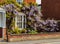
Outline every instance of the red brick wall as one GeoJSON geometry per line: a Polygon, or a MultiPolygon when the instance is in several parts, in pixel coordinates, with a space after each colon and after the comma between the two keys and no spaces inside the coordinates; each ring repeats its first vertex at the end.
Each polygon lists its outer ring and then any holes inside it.
{"type": "Polygon", "coordinates": [[[4,37],[5,39],[6,37],[6,28],[1,28],[0,26],[0,38],[4,37]]]}
{"type": "Polygon", "coordinates": [[[17,41],[21,41],[30,40],[36,40],[45,39],[56,38],[60,38],[60,33],[47,33],[43,34],[44,33],[40,34],[26,34],[14,35],[9,35],[9,41],[11,42],[15,41],[13,42],[17,41]]]}
{"type": "Polygon", "coordinates": [[[45,18],[51,17],[50,18],[60,19],[60,0],[42,0],[42,12],[45,18]]]}
{"type": "Polygon", "coordinates": [[[31,3],[29,2],[36,3],[36,0],[24,0],[25,3],[31,3]]]}
{"type": "Polygon", "coordinates": [[[3,28],[3,36],[5,40],[6,38],[6,28],[3,28]]]}
{"type": "Polygon", "coordinates": [[[0,0],[0,3],[4,2],[6,0],[0,0]]]}

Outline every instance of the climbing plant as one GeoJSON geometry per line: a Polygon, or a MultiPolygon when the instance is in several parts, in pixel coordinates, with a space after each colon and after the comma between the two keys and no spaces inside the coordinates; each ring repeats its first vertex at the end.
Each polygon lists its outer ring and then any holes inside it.
{"type": "Polygon", "coordinates": [[[6,11],[6,25],[8,29],[13,29],[13,28],[15,25],[15,15],[19,14],[18,13],[19,10],[20,12],[20,6],[16,1],[12,0],[9,0],[5,1],[3,4],[2,2],[3,6],[2,4],[3,7],[6,11]],[[17,8],[18,8],[18,9],[17,10],[17,8]]]}

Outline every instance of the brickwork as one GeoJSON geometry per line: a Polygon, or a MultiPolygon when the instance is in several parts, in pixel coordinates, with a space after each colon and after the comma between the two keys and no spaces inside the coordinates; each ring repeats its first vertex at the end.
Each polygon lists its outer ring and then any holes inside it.
{"type": "Polygon", "coordinates": [[[6,39],[6,28],[3,28],[3,38],[6,39]]]}
{"type": "Polygon", "coordinates": [[[42,11],[44,18],[54,18],[60,20],[60,0],[41,0],[42,2],[42,8],[41,6],[42,10],[42,11]]]}
{"type": "Polygon", "coordinates": [[[36,0],[24,0],[25,3],[32,3],[30,2],[35,3],[36,3],[36,0]]]}
{"type": "Polygon", "coordinates": [[[60,34],[58,33],[52,33],[50,34],[27,34],[15,35],[9,35],[9,41],[11,42],[15,41],[19,41],[32,40],[38,40],[43,39],[56,38],[60,38],[60,34]]]}
{"type": "Polygon", "coordinates": [[[7,0],[0,0],[0,3],[2,3],[6,1],[7,0]]]}

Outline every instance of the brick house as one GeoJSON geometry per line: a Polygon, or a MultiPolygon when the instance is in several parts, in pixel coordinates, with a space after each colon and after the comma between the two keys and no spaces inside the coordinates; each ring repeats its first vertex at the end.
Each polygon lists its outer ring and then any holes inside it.
{"type": "MultiPolygon", "coordinates": [[[[1,38],[5,38],[6,36],[6,11],[2,8],[0,8],[0,36],[1,38]]],[[[25,26],[26,22],[26,19],[25,14],[21,13],[17,16],[16,17],[16,23],[18,27],[22,29],[27,27],[26,26],[26,24],[25,26]],[[19,19],[19,20],[18,21],[18,19],[19,19]],[[20,24],[17,24],[18,23],[20,24]]],[[[23,2],[27,3],[31,3],[30,2],[36,3],[36,0],[15,0],[19,3],[23,2]]],[[[0,0],[2,2],[4,2],[4,0],[0,0]]]]}

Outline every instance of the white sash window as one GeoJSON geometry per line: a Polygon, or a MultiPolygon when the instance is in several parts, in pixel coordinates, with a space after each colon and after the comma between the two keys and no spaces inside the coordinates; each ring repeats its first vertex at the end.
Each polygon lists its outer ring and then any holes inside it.
{"type": "Polygon", "coordinates": [[[22,14],[23,15],[17,15],[16,17],[16,21],[17,27],[22,29],[26,28],[26,16],[22,14]]]}

